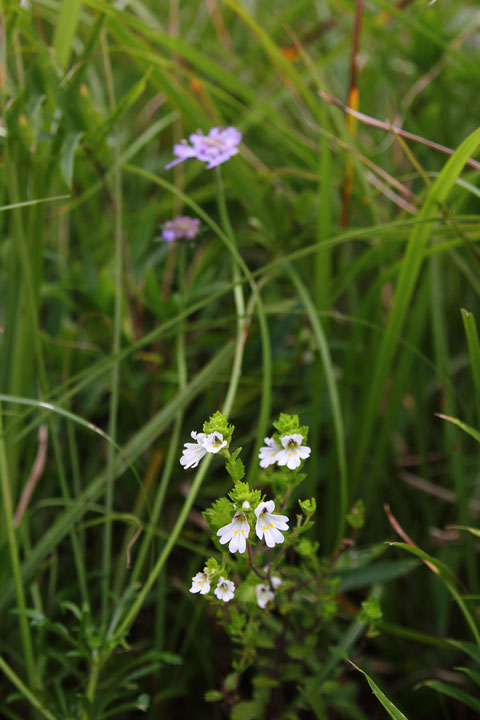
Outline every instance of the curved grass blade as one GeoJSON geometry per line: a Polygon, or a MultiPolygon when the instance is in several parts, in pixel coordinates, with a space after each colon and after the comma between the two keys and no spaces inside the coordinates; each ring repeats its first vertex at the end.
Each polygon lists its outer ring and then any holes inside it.
{"type": "Polygon", "coordinates": [[[373,693],[393,720],[408,720],[406,716],[396,707],[380,689],[377,684],[373,681],[367,673],[350,660],[347,661],[358,671],[364,675],[373,693]]]}
{"type": "MultiPolygon", "coordinates": [[[[358,484],[368,448],[371,442],[379,405],[388,377],[392,367],[410,304],[424,258],[426,248],[431,232],[431,224],[420,222],[412,231],[402,263],[393,301],[379,350],[372,381],[366,393],[363,420],[358,438],[356,455],[353,466],[353,482],[358,484]]],[[[480,143],[480,127],[470,135],[459,147],[448,161],[429,191],[418,218],[420,221],[433,216],[438,208],[445,202],[450,191],[469,157],[474,154],[480,143]]]]}

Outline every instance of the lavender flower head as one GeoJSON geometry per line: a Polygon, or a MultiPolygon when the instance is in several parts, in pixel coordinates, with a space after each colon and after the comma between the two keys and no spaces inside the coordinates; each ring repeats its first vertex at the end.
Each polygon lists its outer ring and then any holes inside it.
{"type": "Polygon", "coordinates": [[[168,169],[188,158],[194,158],[207,163],[206,169],[210,169],[223,163],[238,153],[238,146],[242,139],[242,134],[234,127],[215,127],[210,129],[208,135],[204,135],[201,131],[194,133],[189,136],[190,145],[185,139],[180,144],[175,144],[173,152],[177,156],[175,160],[166,165],[164,169],[168,169]]]}
{"type": "Polygon", "coordinates": [[[162,229],[162,238],[167,242],[171,242],[180,238],[193,239],[195,238],[200,227],[200,220],[186,216],[180,216],[172,220],[165,222],[162,229]]]}

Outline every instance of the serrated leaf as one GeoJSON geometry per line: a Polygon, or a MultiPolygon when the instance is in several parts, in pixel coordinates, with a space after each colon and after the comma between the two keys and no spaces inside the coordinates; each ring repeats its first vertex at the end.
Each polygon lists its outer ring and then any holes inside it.
{"type": "Polygon", "coordinates": [[[231,523],[234,508],[231,502],[227,498],[223,497],[216,500],[211,507],[202,513],[205,520],[213,529],[217,529],[231,523]]]}

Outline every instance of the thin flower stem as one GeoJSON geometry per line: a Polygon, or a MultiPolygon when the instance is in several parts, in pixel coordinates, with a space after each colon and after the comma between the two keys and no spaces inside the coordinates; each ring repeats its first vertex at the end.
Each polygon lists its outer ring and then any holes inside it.
{"type": "MultiPolygon", "coordinates": [[[[162,509],[177,453],[184,412],[180,410],[175,418],[173,430],[167,453],[165,464],[150,520],[131,577],[131,584],[137,582],[144,565],[147,552],[150,546],[162,509]]],[[[180,322],[177,327],[176,342],[176,356],[178,376],[179,392],[185,389],[187,382],[187,373],[184,323],[180,322]]],[[[186,305],[185,275],[186,269],[186,243],[180,243],[178,258],[178,284],[180,292],[180,309],[183,310],[186,305]]]]}
{"type": "Polygon", "coordinates": [[[247,541],[248,563],[251,569],[259,578],[264,579],[269,579],[268,575],[262,573],[254,566],[253,557],[251,546],[250,542],[247,541]]]}
{"type": "MultiPolygon", "coordinates": [[[[120,143],[117,127],[113,132],[114,140],[114,193],[115,203],[114,207],[115,215],[115,301],[112,352],[114,356],[119,353],[121,342],[121,327],[123,300],[122,292],[123,250],[122,215],[122,186],[120,156],[120,143]]],[[[112,540],[113,485],[115,472],[115,451],[113,443],[109,443],[107,458],[107,475],[105,499],[105,522],[103,548],[103,581],[102,604],[102,622],[106,626],[109,610],[109,590],[111,570],[112,540]]],[[[112,367],[112,385],[109,408],[109,435],[115,444],[117,435],[120,361],[116,360],[112,367]]],[[[106,35],[102,35],[102,47],[107,93],[112,113],[116,105],[112,71],[106,35]]]]}
{"type": "Polygon", "coordinates": [[[17,608],[20,612],[18,619],[21,639],[29,683],[31,688],[35,688],[38,684],[29,621],[25,614],[26,606],[25,594],[22,582],[19,553],[13,521],[13,505],[9,480],[8,469],[3,429],[3,423],[2,410],[0,405],[0,478],[2,501],[11,567],[15,588],[17,608]]]}
{"type": "MultiPolygon", "coordinates": [[[[246,339],[246,331],[248,327],[249,318],[245,316],[245,304],[242,285],[242,281],[239,266],[236,258],[232,255],[232,276],[234,284],[233,292],[236,310],[237,320],[237,338],[233,364],[230,381],[225,402],[227,406],[232,405],[237,389],[241,373],[244,346],[246,339]]],[[[220,218],[223,229],[232,246],[236,248],[235,236],[231,224],[226,203],[222,179],[221,171],[219,167],[216,168],[217,192],[217,200],[220,218]]]]}

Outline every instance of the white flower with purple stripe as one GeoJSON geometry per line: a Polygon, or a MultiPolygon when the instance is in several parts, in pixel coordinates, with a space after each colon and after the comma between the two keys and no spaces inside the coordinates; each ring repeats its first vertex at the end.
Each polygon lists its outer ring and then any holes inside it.
{"type": "Polygon", "coordinates": [[[301,434],[295,433],[297,434],[287,435],[280,438],[282,447],[279,452],[276,453],[275,460],[279,466],[287,466],[288,469],[293,470],[299,467],[302,460],[307,459],[311,453],[311,448],[307,446],[302,445],[303,439],[301,434]]]}
{"type": "Polygon", "coordinates": [[[203,162],[207,163],[206,169],[210,169],[223,163],[238,153],[238,146],[242,139],[242,134],[234,127],[215,127],[210,129],[208,135],[205,135],[200,131],[193,133],[189,136],[189,144],[185,139],[180,143],[174,145],[173,151],[176,158],[165,166],[165,169],[169,169],[175,165],[189,158],[195,158],[203,162]]]}
{"type": "Polygon", "coordinates": [[[275,507],[275,502],[270,500],[259,504],[255,510],[255,514],[257,518],[256,527],[256,534],[260,540],[264,539],[265,543],[269,548],[273,548],[276,544],[280,544],[284,542],[284,537],[281,531],[287,531],[289,520],[287,516],[273,514],[275,507]]]}
{"type": "Polygon", "coordinates": [[[162,238],[167,242],[171,242],[183,238],[191,240],[195,238],[200,227],[200,220],[195,218],[191,218],[187,216],[180,216],[172,220],[165,222],[162,229],[162,238]]]}

